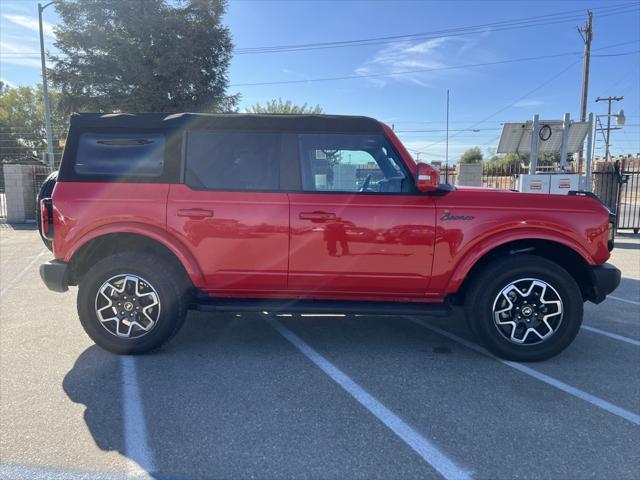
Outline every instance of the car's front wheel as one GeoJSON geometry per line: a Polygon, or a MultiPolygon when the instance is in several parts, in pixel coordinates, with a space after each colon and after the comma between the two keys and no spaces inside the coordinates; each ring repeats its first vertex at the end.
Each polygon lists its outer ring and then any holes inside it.
{"type": "Polygon", "coordinates": [[[82,326],[95,343],[106,350],[118,354],[139,354],[157,349],[175,335],[183,324],[186,313],[188,302],[181,273],[169,263],[142,252],[125,252],[110,256],[96,263],[80,280],[77,302],[78,312],[82,326]]]}
{"type": "Polygon", "coordinates": [[[558,264],[544,258],[526,254],[519,254],[494,261],[486,266],[475,279],[465,300],[465,314],[474,331],[492,352],[504,358],[520,361],[534,361],[547,359],[561,352],[573,341],[581,326],[583,314],[583,300],[580,289],[572,276],[558,264]]]}

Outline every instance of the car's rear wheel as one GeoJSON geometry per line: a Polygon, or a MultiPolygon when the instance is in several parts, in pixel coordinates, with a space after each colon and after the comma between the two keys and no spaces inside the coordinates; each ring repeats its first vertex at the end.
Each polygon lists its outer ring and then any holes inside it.
{"type": "Polygon", "coordinates": [[[504,358],[520,361],[534,361],[547,359],[561,352],[573,341],[581,326],[583,313],[583,300],[580,289],[571,275],[557,264],[544,258],[525,254],[519,254],[494,261],[486,266],[474,280],[465,302],[465,314],[473,329],[490,351],[504,358]]]}
{"type": "Polygon", "coordinates": [[[79,284],[77,304],[81,324],[93,341],[101,347],[116,354],[138,354],[148,352],[159,348],[178,332],[185,319],[188,301],[182,272],[169,263],[141,252],[125,252],[110,256],[98,262],[84,275],[79,284]]]}

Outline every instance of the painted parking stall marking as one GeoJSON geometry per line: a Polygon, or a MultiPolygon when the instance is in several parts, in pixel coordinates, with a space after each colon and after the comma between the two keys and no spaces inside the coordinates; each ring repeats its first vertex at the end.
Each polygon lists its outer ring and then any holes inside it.
{"type": "Polygon", "coordinates": [[[494,355],[485,349],[452,333],[446,331],[440,328],[429,324],[416,317],[406,317],[411,321],[432,331],[448,338],[470,349],[494,359],[504,364],[521,372],[591,404],[599,408],[624,419],[636,425],[640,425],[640,415],[634,413],[580,389],[572,386],[517,362],[510,361],[502,359],[494,355]]]}
{"type": "Polygon", "coordinates": [[[622,298],[620,297],[609,295],[608,294],[607,298],[626,303],[634,305],[640,305],[640,301],[636,301],[622,298]]]}
{"type": "Polygon", "coordinates": [[[638,340],[617,334],[586,325],[582,325],[581,328],[585,330],[605,336],[610,338],[630,344],[636,346],[640,346],[640,340],[638,340]]]}
{"type": "Polygon", "coordinates": [[[448,456],[428,439],[423,436],[354,381],[337,367],[307,344],[303,340],[273,317],[267,314],[266,319],[271,326],[358,402],[391,430],[446,479],[471,479],[472,475],[470,470],[460,465],[448,456]]]}
{"type": "Polygon", "coordinates": [[[47,253],[47,250],[43,250],[34,257],[32,259],[11,281],[0,290],[0,297],[3,297],[6,293],[8,291],[19,282],[22,278],[37,262],[41,257],[47,253]]]}
{"type": "Polygon", "coordinates": [[[124,440],[126,456],[131,460],[129,473],[135,475],[142,475],[146,472],[156,471],[153,453],[149,446],[143,405],[138,382],[136,359],[132,356],[122,356],[120,360],[122,380],[122,407],[124,440]]]}

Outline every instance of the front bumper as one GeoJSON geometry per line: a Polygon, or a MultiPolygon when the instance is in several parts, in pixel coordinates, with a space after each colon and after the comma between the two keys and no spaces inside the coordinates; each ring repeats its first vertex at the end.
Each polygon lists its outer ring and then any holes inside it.
{"type": "Polygon", "coordinates": [[[65,262],[54,260],[40,265],[40,275],[47,288],[56,292],[64,292],[68,290],[68,264],[65,262]]]}
{"type": "Polygon", "coordinates": [[[621,271],[609,263],[590,267],[589,272],[592,288],[591,294],[586,299],[597,304],[605,300],[606,296],[617,288],[621,280],[621,271]]]}

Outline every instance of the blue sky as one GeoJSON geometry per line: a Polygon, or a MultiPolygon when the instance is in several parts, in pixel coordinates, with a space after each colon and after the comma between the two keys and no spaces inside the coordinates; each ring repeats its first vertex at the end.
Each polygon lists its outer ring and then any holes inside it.
{"type": "MultiPolygon", "coordinates": [[[[327,113],[371,115],[392,125],[409,148],[422,151],[421,160],[442,160],[444,156],[445,101],[447,87],[451,93],[450,124],[450,158],[455,160],[466,148],[477,145],[484,149],[497,144],[501,122],[529,120],[537,112],[545,119],[560,119],[565,111],[575,118],[579,115],[583,43],[575,27],[584,23],[588,7],[594,9],[594,34],[588,111],[604,113],[607,106],[593,102],[597,96],[620,95],[626,97],[615,108],[624,107],[628,126],[612,135],[612,153],[640,153],[640,54],[620,55],[640,50],[640,11],[637,1],[612,0],[556,1],[547,0],[525,1],[265,1],[231,1],[224,21],[230,28],[237,50],[231,66],[229,93],[242,93],[241,107],[279,97],[301,103],[320,104],[327,113]],[[274,53],[240,54],[241,49],[411,35],[554,14],[567,13],[562,17],[544,17],[539,24],[554,19],[557,23],[510,29],[483,27],[464,35],[449,36],[435,35],[373,42],[369,45],[274,53]],[[508,63],[495,62],[533,57],[546,58],[508,63]],[[335,77],[356,77],[330,81],[308,81],[335,77]],[[285,84],[246,85],[269,82],[298,82],[285,84]],[[627,4],[627,8],[615,11],[614,6],[627,4]],[[486,63],[494,65],[469,66],[486,63]]],[[[0,10],[0,78],[13,85],[32,85],[40,81],[39,67],[36,2],[29,0],[2,0],[0,10]]],[[[53,28],[59,20],[52,6],[44,13],[47,49],[53,50],[53,28]]]]}

